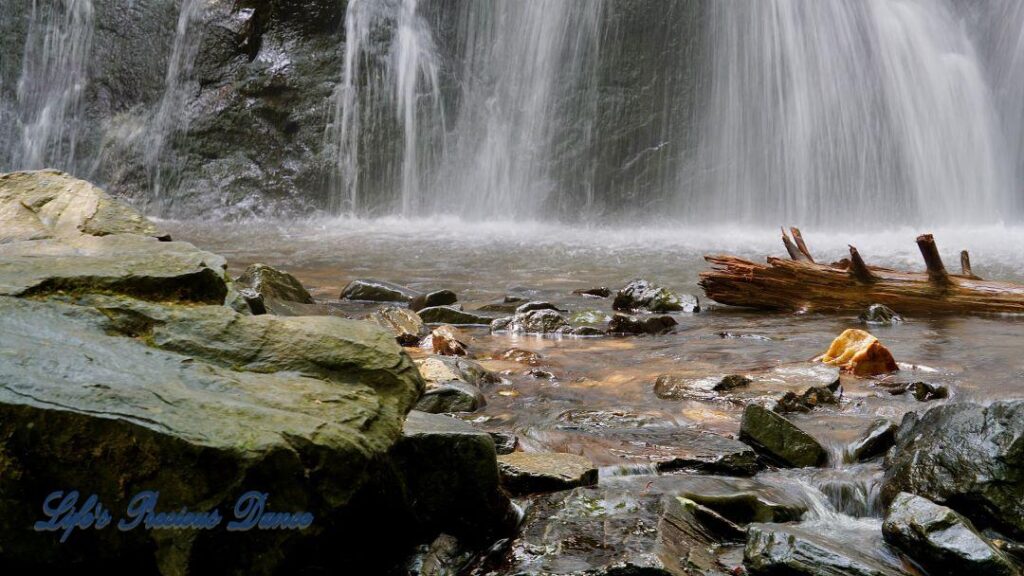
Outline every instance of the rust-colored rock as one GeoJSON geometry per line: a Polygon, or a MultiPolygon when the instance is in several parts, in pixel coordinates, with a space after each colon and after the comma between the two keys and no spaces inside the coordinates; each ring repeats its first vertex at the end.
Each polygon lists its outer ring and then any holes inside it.
{"type": "Polygon", "coordinates": [[[463,338],[457,329],[448,325],[443,325],[433,330],[431,335],[432,349],[435,354],[450,356],[463,356],[467,355],[467,345],[461,340],[463,338]]]}
{"type": "Polygon", "coordinates": [[[871,376],[888,373],[899,369],[891,353],[876,337],[865,331],[857,329],[848,329],[835,339],[831,344],[827,352],[819,358],[822,362],[839,367],[844,371],[859,376],[871,376]]]}

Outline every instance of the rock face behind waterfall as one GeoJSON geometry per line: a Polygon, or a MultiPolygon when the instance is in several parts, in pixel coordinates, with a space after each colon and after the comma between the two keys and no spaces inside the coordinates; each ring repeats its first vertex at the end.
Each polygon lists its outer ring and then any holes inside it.
{"type": "Polygon", "coordinates": [[[358,557],[372,574],[410,542],[440,529],[463,538],[487,538],[508,525],[507,499],[499,493],[493,441],[483,432],[473,453],[457,454],[453,446],[464,441],[444,430],[419,430],[416,437],[432,443],[431,465],[447,470],[491,470],[492,480],[448,492],[444,481],[422,494],[424,470],[397,465],[396,443],[402,438],[404,418],[423,392],[425,381],[391,334],[369,323],[333,317],[251,316],[223,304],[234,296],[222,258],[182,242],[159,241],[154,226],[92,186],[57,172],[0,175],[0,229],[8,234],[0,244],[0,541],[4,542],[0,568],[17,574],[78,561],[116,571],[129,565],[136,574],[270,574],[313,566],[349,568],[358,557]],[[160,491],[156,510],[220,511],[224,523],[209,531],[78,529],[61,545],[58,534],[27,529],[42,518],[42,503],[50,492],[80,490],[82,500],[95,493],[117,523],[134,494],[147,490],[160,491]],[[268,511],[312,513],[312,526],[304,530],[226,531],[238,497],[251,490],[268,493],[268,511]],[[472,513],[450,518],[420,510],[429,501],[474,501],[472,513]],[[386,539],[373,527],[390,522],[386,539]]]}

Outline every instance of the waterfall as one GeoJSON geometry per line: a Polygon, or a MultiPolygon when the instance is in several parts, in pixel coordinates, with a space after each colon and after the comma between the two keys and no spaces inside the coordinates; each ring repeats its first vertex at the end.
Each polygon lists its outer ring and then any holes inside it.
{"type": "Polygon", "coordinates": [[[79,133],[82,129],[84,94],[88,81],[88,65],[93,36],[93,5],[91,0],[66,0],[61,3],[33,0],[16,92],[17,100],[13,114],[15,129],[6,156],[12,165],[21,168],[41,168],[48,167],[73,170],[76,165],[79,133]]]}

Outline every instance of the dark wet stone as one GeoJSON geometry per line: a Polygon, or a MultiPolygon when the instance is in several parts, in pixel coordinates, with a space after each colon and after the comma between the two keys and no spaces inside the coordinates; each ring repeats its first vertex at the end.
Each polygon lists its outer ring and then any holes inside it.
{"type": "Polygon", "coordinates": [[[263,264],[251,264],[236,281],[240,285],[250,288],[260,294],[266,303],[278,301],[310,304],[314,303],[313,298],[297,278],[287,273],[263,264]]]}
{"type": "Polygon", "coordinates": [[[384,281],[367,279],[352,280],[343,290],[339,297],[340,299],[383,302],[411,302],[419,293],[406,287],[384,281]]]}
{"type": "Polygon", "coordinates": [[[603,330],[593,326],[580,326],[572,328],[571,333],[573,336],[586,337],[599,337],[607,335],[603,330]]]}
{"type": "Polygon", "coordinates": [[[948,398],[949,394],[947,387],[923,382],[916,382],[908,386],[908,389],[918,401],[928,401],[948,398]]]}
{"type": "Polygon", "coordinates": [[[480,389],[473,385],[460,380],[453,380],[429,386],[416,405],[414,409],[431,414],[463,412],[473,412],[486,405],[486,399],[480,389]]]}
{"type": "Polygon", "coordinates": [[[770,341],[773,339],[765,335],[741,333],[725,332],[720,332],[716,335],[723,339],[740,339],[747,340],[770,341]]]}
{"type": "Polygon", "coordinates": [[[542,356],[535,352],[517,348],[512,348],[502,353],[499,357],[500,359],[527,364],[533,366],[539,365],[542,358],[542,356]]]}
{"type": "Polygon", "coordinates": [[[515,526],[516,516],[510,502],[501,490],[494,444],[490,434],[476,429],[470,424],[451,417],[412,411],[408,415],[401,438],[391,452],[395,467],[402,479],[408,504],[412,509],[422,534],[447,533],[471,543],[489,543],[495,539],[509,535],[515,526]]]}
{"type": "Polygon", "coordinates": [[[996,576],[1019,576],[1020,572],[1006,555],[995,547],[975,529],[971,522],[949,508],[938,505],[924,498],[907,493],[899,493],[894,500],[886,516],[882,529],[885,540],[902,551],[934,576],[957,576],[963,574],[980,574],[996,576]]]}
{"type": "Polygon", "coordinates": [[[660,334],[667,332],[677,325],[676,320],[670,316],[657,316],[641,317],[629,316],[621,314],[615,314],[609,324],[608,333],[617,335],[660,334]]]}
{"type": "Polygon", "coordinates": [[[727,392],[739,388],[748,386],[752,383],[751,379],[743,375],[726,375],[713,388],[714,391],[721,392],[727,392]]]}
{"type": "Polygon", "coordinates": [[[472,565],[477,556],[477,551],[464,545],[455,537],[445,534],[440,534],[431,544],[420,546],[415,554],[406,563],[402,572],[403,576],[450,576],[461,574],[472,565]]]}
{"type": "Polygon", "coordinates": [[[858,440],[848,447],[847,455],[850,461],[864,461],[884,454],[895,442],[898,426],[889,420],[879,418],[871,426],[858,440]]]}
{"type": "Polygon", "coordinates": [[[473,325],[489,325],[494,319],[491,317],[461,310],[454,306],[437,306],[421,309],[418,313],[424,322],[432,324],[473,325]]]}
{"type": "Polygon", "coordinates": [[[753,447],[760,453],[781,464],[797,467],[819,466],[827,462],[828,454],[818,441],[780,415],[756,404],[749,404],[744,411],[741,424],[740,439],[753,447]]]}
{"type": "Polygon", "coordinates": [[[568,322],[558,311],[547,309],[533,310],[523,313],[518,313],[511,317],[494,320],[490,326],[492,332],[508,332],[512,334],[559,335],[565,334],[573,330],[568,322]]]}
{"type": "Polygon", "coordinates": [[[499,568],[497,573],[606,576],[684,576],[694,574],[706,576],[724,576],[725,572],[718,566],[714,552],[716,542],[723,538],[706,526],[690,508],[673,496],[647,493],[634,489],[605,489],[599,486],[595,488],[581,488],[538,497],[527,511],[520,534],[513,543],[506,565],[499,568]]]}
{"type": "Polygon", "coordinates": [[[534,368],[527,371],[526,374],[537,379],[552,380],[556,378],[552,372],[536,368],[534,368]]]}
{"type": "Polygon", "coordinates": [[[714,476],[693,475],[689,476],[666,476],[658,479],[652,489],[668,491],[696,502],[712,510],[736,524],[745,525],[754,522],[766,522],[781,523],[797,521],[808,511],[807,504],[796,496],[793,491],[785,486],[770,485],[755,478],[743,478],[714,476]]]}
{"type": "Polygon", "coordinates": [[[606,287],[598,287],[600,288],[578,289],[574,290],[572,294],[581,296],[585,296],[599,298],[607,298],[611,296],[611,290],[606,287]]]}
{"type": "Polygon", "coordinates": [[[435,354],[447,356],[467,356],[467,346],[462,340],[462,336],[455,327],[443,325],[435,329],[430,333],[431,343],[431,348],[435,354]]]}
{"type": "Polygon", "coordinates": [[[750,575],[758,576],[907,576],[899,566],[886,563],[859,550],[856,546],[837,538],[833,540],[829,533],[821,530],[794,525],[766,524],[753,524],[748,527],[748,539],[744,554],[744,563],[750,575]]]}
{"type": "Polygon", "coordinates": [[[987,406],[970,403],[949,404],[932,408],[922,415],[908,413],[901,423],[895,446],[889,455],[882,490],[883,501],[890,502],[901,492],[909,492],[954,509],[982,529],[992,527],[1018,539],[1024,538],[1024,473],[1024,400],[994,402],[987,406]]]}
{"type": "Polygon", "coordinates": [[[371,321],[394,334],[397,342],[403,346],[417,346],[422,338],[428,335],[428,330],[418,315],[412,310],[395,306],[385,306],[372,313],[369,317],[371,321]]]}
{"type": "Polygon", "coordinates": [[[859,320],[863,323],[873,325],[896,325],[904,322],[903,318],[893,310],[882,304],[873,304],[863,313],[859,316],[859,320]]]}
{"type": "Polygon", "coordinates": [[[536,310],[553,310],[561,312],[563,311],[553,304],[549,302],[541,301],[531,301],[521,304],[515,308],[515,312],[518,314],[524,314],[524,313],[536,310]]]}
{"type": "Polygon", "coordinates": [[[458,302],[457,294],[449,290],[440,290],[420,295],[413,298],[408,305],[410,309],[417,312],[425,308],[431,307],[452,305],[458,302]]]}
{"type": "Polygon", "coordinates": [[[793,392],[788,392],[774,405],[773,410],[778,413],[808,412],[822,405],[838,405],[841,398],[841,388],[838,380],[827,386],[821,386],[811,387],[798,396],[793,392]]]}
{"type": "Polygon", "coordinates": [[[598,479],[598,470],[586,457],[573,454],[542,452],[514,452],[509,454],[499,456],[498,461],[502,484],[507,491],[514,495],[548,492],[571,489],[576,487],[597,485],[598,479]]]}
{"type": "Polygon", "coordinates": [[[510,454],[515,451],[519,444],[518,436],[510,433],[496,432],[490,432],[491,436],[494,441],[497,454],[500,455],[510,454]]]}
{"type": "Polygon", "coordinates": [[[250,288],[243,288],[238,291],[240,295],[245,303],[251,314],[256,315],[266,314],[267,311],[263,296],[261,294],[250,288]]]}
{"type": "Polygon", "coordinates": [[[659,313],[676,311],[691,312],[700,312],[699,302],[696,296],[688,295],[678,295],[665,288],[656,286],[645,280],[634,280],[617,292],[612,308],[619,311],[630,312],[644,311],[659,313]]]}
{"type": "Polygon", "coordinates": [[[657,377],[654,384],[654,394],[660,398],[672,400],[689,399],[711,399],[715,397],[713,389],[715,380],[708,378],[689,378],[668,374],[664,374],[657,377]]]}
{"type": "Polygon", "coordinates": [[[600,438],[619,442],[626,446],[631,446],[638,460],[655,464],[660,471],[680,470],[687,469],[712,474],[750,476],[756,473],[761,467],[755,452],[744,443],[710,432],[686,428],[671,428],[606,430],[598,434],[600,438]]]}

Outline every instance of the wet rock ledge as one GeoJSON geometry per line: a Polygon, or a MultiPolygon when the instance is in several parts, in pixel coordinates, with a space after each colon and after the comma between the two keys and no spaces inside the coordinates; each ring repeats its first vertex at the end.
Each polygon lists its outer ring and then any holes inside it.
{"type": "Polygon", "coordinates": [[[325,316],[290,317],[253,314],[229,278],[223,257],[170,239],[144,218],[91,185],[56,171],[0,174],[0,572],[23,573],[70,565],[139,574],[273,574],[317,570],[381,573],[382,564],[444,531],[466,542],[485,544],[508,532],[513,521],[508,499],[500,492],[493,442],[489,435],[420,416],[413,431],[402,432],[406,417],[425,389],[422,377],[391,334],[370,323],[325,316]],[[76,529],[62,545],[56,533],[32,531],[47,495],[57,490],[95,494],[118,522],[132,496],[144,490],[159,490],[158,510],[218,511],[229,521],[237,498],[250,489],[268,493],[267,510],[313,514],[309,529],[230,532],[222,526],[211,530],[76,529]],[[456,481],[459,470],[474,477],[472,481],[456,481]]]}

